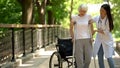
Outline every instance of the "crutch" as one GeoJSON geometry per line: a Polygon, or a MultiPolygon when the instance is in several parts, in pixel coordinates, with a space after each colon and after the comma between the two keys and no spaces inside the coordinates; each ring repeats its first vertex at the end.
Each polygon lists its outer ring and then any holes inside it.
{"type": "Polygon", "coordinates": [[[95,68],[97,68],[96,64],[95,57],[93,57],[94,61],[94,64],[95,68]]]}
{"type": "Polygon", "coordinates": [[[73,51],[72,55],[73,53],[72,64],[72,68],[74,68],[75,64],[74,65],[75,59],[75,55],[74,57],[75,51],[75,26],[76,22],[74,22],[74,29],[73,27],[74,32],[73,45],[73,51]]]}
{"type": "MultiPolygon", "coordinates": [[[[89,23],[88,27],[89,27],[90,38],[92,38],[92,35],[90,23],[89,23]]],[[[95,57],[93,57],[94,63],[94,67],[97,68],[96,64],[95,57]]],[[[93,42],[93,41],[92,40],[92,42],[93,42]]],[[[93,44],[92,43],[92,45],[93,45],[93,44]]]]}

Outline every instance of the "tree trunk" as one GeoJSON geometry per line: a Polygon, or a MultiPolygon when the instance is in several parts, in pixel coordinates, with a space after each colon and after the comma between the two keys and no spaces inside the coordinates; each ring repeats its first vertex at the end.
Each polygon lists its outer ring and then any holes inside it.
{"type": "Polygon", "coordinates": [[[33,12],[33,0],[22,0],[22,23],[25,24],[31,24],[32,23],[33,15],[32,16],[33,12]]]}
{"type": "MultiPolygon", "coordinates": [[[[54,21],[55,23],[54,19],[55,21],[53,14],[54,13],[50,10],[47,10],[47,12],[48,16],[47,14],[48,21],[47,19],[48,24],[55,24],[54,21]]],[[[52,5],[50,1],[51,0],[47,0],[46,6],[51,6],[52,5]]]]}
{"type": "Polygon", "coordinates": [[[47,11],[48,17],[48,22],[47,20],[48,24],[55,24],[54,21],[54,19],[53,14],[51,10],[49,10],[47,11]]]}
{"type": "Polygon", "coordinates": [[[40,22],[38,23],[43,24],[45,24],[45,12],[46,4],[47,0],[43,0],[40,5],[40,2],[37,0],[36,0],[36,4],[38,12],[40,22]]]}
{"type": "Polygon", "coordinates": [[[71,9],[69,18],[71,22],[71,17],[73,9],[73,0],[71,0],[71,6],[70,7],[71,9]]]}

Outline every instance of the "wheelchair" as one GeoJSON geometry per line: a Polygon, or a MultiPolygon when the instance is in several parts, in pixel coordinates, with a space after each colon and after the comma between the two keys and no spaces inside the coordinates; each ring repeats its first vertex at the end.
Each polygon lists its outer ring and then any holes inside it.
{"type": "Polygon", "coordinates": [[[73,43],[72,43],[72,39],[71,38],[67,38],[67,39],[61,39],[57,37],[57,44],[55,45],[56,46],[56,51],[55,52],[53,52],[53,54],[50,56],[50,60],[49,60],[49,68],[69,68],[73,66],[73,43]],[[64,62],[66,62],[64,63],[64,62]],[[66,64],[65,64],[66,63],[66,64]],[[64,67],[63,67],[64,66],[64,67]]]}

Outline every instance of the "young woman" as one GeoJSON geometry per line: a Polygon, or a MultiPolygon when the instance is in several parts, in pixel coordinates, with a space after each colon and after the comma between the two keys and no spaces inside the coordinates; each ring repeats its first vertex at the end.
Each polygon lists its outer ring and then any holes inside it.
{"type": "Polygon", "coordinates": [[[94,57],[95,57],[97,53],[98,55],[99,67],[101,68],[105,68],[104,63],[104,57],[103,57],[105,54],[105,58],[106,57],[110,68],[115,68],[113,58],[112,60],[112,56],[114,53],[113,42],[113,38],[111,33],[113,29],[114,25],[113,27],[113,21],[111,13],[110,6],[107,4],[103,4],[100,9],[100,16],[95,17],[94,20],[96,22],[97,30],[96,29],[97,35],[95,41],[94,49],[93,53],[94,51],[94,57]]]}
{"type": "Polygon", "coordinates": [[[87,5],[83,4],[81,5],[80,5],[78,9],[79,13],[79,14],[76,15],[71,18],[70,29],[70,33],[73,40],[75,40],[75,54],[76,68],[89,68],[90,61],[91,61],[92,52],[93,48],[92,50],[91,38],[89,30],[89,24],[91,26],[91,30],[92,30],[92,26],[91,19],[92,19],[90,15],[86,14],[88,8],[87,5]]]}

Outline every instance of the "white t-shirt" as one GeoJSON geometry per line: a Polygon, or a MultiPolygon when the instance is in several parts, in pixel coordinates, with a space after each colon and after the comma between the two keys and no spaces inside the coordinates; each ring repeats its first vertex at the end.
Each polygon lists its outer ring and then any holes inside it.
{"type": "Polygon", "coordinates": [[[92,18],[91,16],[86,14],[86,15],[81,17],[77,15],[73,16],[72,17],[72,22],[75,22],[75,28],[74,26],[75,30],[74,32],[75,38],[76,39],[83,39],[90,38],[90,32],[89,31],[90,29],[88,25],[89,24],[89,20],[93,19],[92,18]]]}

